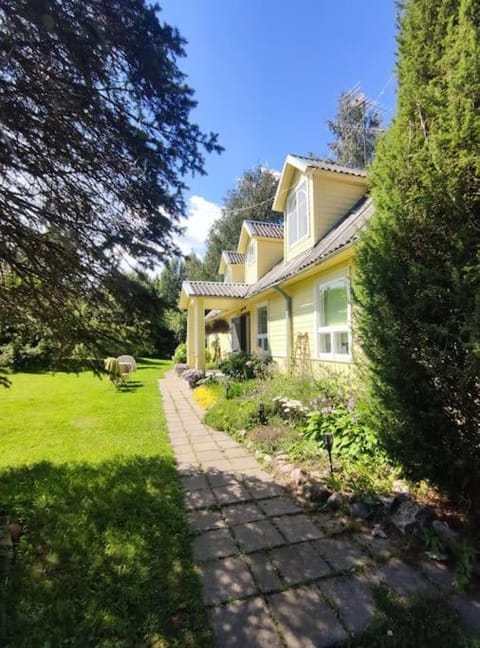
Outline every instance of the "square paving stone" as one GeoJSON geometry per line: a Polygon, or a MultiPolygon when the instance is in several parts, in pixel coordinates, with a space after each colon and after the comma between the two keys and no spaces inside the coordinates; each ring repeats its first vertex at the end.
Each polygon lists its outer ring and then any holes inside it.
{"type": "Polygon", "coordinates": [[[237,448],[233,447],[226,450],[225,453],[230,459],[252,459],[252,455],[246,448],[242,447],[237,448]]]}
{"type": "Polygon", "coordinates": [[[374,581],[378,582],[382,582],[400,596],[406,597],[415,593],[424,593],[435,589],[421,574],[411,567],[398,559],[394,558],[380,568],[373,576],[374,581]]]}
{"type": "Polygon", "coordinates": [[[358,635],[363,632],[370,623],[374,620],[375,614],[375,605],[373,597],[371,584],[367,580],[361,576],[354,576],[347,578],[336,578],[324,580],[316,586],[339,611],[340,617],[344,624],[351,633],[358,635]]]}
{"type": "Polygon", "coordinates": [[[203,600],[206,605],[219,604],[237,598],[242,598],[257,593],[257,588],[245,562],[240,558],[227,558],[220,560],[216,560],[199,566],[202,578],[203,592],[203,600]]]}
{"type": "Polygon", "coordinates": [[[282,643],[264,602],[261,598],[254,598],[247,601],[235,602],[223,607],[215,608],[210,611],[210,618],[217,648],[282,648],[282,643]]]}
{"type": "Polygon", "coordinates": [[[215,452],[219,452],[219,450],[218,445],[211,441],[203,441],[203,440],[200,442],[196,440],[191,441],[193,442],[196,452],[208,452],[212,451],[215,452]]]}
{"type": "Polygon", "coordinates": [[[284,544],[284,541],[278,532],[268,520],[259,520],[261,521],[247,523],[242,525],[233,527],[232,531],[236,539],[240,544],[245,552],[248,553],[263,549],[274,547],[284,544]]]}
{"type": "Polygon", "coordinates": [[[334,538],[327,538],[314,543],[315,548],[332,567],[336,571],[343,571],[368,564],[369,559],[364,549],[349,539],[344,539],[340,537],[334,538]]]}
{"type": "MultiPolygon", "coordinates": [[[[248,474],[249,469],[256,470],[259,466],[258,462],[252,457],[244,458],[231,458],[229,457],[232,467],[234,471],[243,473],[248,474]]],[[[226,455],[228,458],[228,451],[226,451],[226,455]]]]}
{"type": "Polygon", "coordinates": [[[245,479],[245,483],[254,498],[258,500],[272,498],[278,496],[284,495],[285,493],[284,489],[272,481],[260,479],[253,477],[245,479]]]}
{"type": "Polygon", "coordinates": [[[222,516],[218,511],[204,510],[206,509],[192,512],[188,516],[190,527],[193,531],[198,532],[210,530],[218,528],[225,528],[226,526],[225,522],[222,516]]]}
{"type": "Polygon", "coordinates": [[[299,542],[309,540],[314,540],[323,537],[323,532],[316,527],[306,515],[297,515],[293,516],[289,516],[272,518],[274,522],[289,542],[299,542]]]}
{"type": "Polygon", "coordinates": [[[203,489],[208,489],[209,487],[205,475],[201,474],[192,475],[188,476],[182,478],[182,483],[185,490],[189,491],[203,489]]]}
{"type": "Polygon", "coordinates": [[[219,529],[206,532],[194,539],[193,548],[194,558],[200,561],[204,561],[215,558],[227,557],[238,553],[238,549],[235,544],[228,530],[229,529],[219,529]]]}
{"type": "Polygon", "coordinates": [[[216,505],[216,501],[212,491],[208,489],[203,490],[198,490],[190,491],[186,492],[184,497],[186,510],[189,511],[198,509],[207,508],[216,505]]]}
{"type": "Polygon", "coordinates": [[[437,562],[428,558],[426,558],[420,561],[420,566],[422,573],[426,576],[428,580],[444,590],[449,590],[453,588],[453,583],[455,576],[455,572],[444,563],[437,562]]]}
{"type": "Polygon", "coordinates": [[[202,451],[200,450],[196,452],[198,459],[202,462],[210,462],[221,461],[225,458],[223,454],[218,450],[214,450],[202,451]]]}
{"type": "Polygon", "coordinates": [[[259,588],[262,593],[268,593],[282,589],[282,584],[273,564],[269,557],[265,552],[261,551],[248,555],[246,559],[253,574],[256,582],[259,588]]]}
{"type": "Polygon", "coordinates": [[[233,482],[222,487],[214,488],[213,491],[219,503],[227,505],[228,504],[239,503],[243,501],[247,501],[251,499],[249,492],[238,482],[233,482]]]}
{"type": "Polygon", "coordinates": [[[284,636],[288,648],[330,648],[347,639],[347,634],[332,610],[322,599],[318,590],[313,586],[304,586],[297,589],[287,591],[277,594],[270,595],[268,599],[274,615],[284,636]]]}
{"type": "Polygon", "coordinates": [[[271,557],[281,575],[287,584],[292,585],[323,577],[331,574],[331,569],[328,565],[315,551],[309,543],[302,543],[304,544],[291,545],[276,549],[271,552],[271,557]]]}
{"type": "Polygon", "coordinates": [[[225,486],[231,483],[238,483],[235,474],[228,470],[224,470],[211,468],[206,471],[210,484],[213,488],[225,486]]]}
{"type": "Polygon", "coordinates": [[[295,505],[293,501],[283,498],[278,497],[273,499],[267,499],[260,501],[259,506],[264,512],[267,516],[278,516],[286,514],[299,513],[302,511],[295,505]]]}
{"type": "Polygon", "coordinates": [[[177,472],[182,476],[190,475],[193,474],[197,474],[199,470],[199,465],[193,462],[186,462],[177,460],[177,472]]]}
{"type": "Polygon", "coordinates": [[[227,506],[222,509],[223,516],[230,525],[237,525],[262,519],[265,517],[261,510],[257,507],[255,503],[251,502],[227,506]]]}

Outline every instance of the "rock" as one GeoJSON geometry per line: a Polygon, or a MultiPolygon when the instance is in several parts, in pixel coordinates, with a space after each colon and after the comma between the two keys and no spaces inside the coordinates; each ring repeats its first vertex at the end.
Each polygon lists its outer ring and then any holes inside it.
{"type": "Polygon", "coordinates": [[[290,481],[296,485],[298,485],[305,481],[306,475],[304,471],[299,468],[294,468],[291,472],[290,477],[290,481]]]}
{"type": "Polygon", "coordinates": [[[275,454],[275,461],[281,463],[282,461],[285,462],[289,460],[289,458],[287,454],[280,452],[276,453],[275,454]]]}
{"type": "Polygon", "coordinates": [[[374,537],[383,538],[381,539],[386,539],[389,537],[388,536],[384,530],[382,529],[381,525],[377,524],[372,529],[371,535],[374,537]]]}
{"type": "Polygon", "coordinates": [[[409,494],[410,490],[407,484],[402,480],[397,480],[393,482],[392,489],[395,494],[409,494]]]}
{"type": "Polygon", "coordinates": [[[351,516],[362,519],[367,519],[372,516],[372,511],[368,505],[361,501],[357,501],[359,502],[354,502],[351,506],[351,516]]]}
{"type": "Polygon", "coordinates": [[[331,495],[330,495],[326,501],[326,505],[332,510],[337,510],[342,506],[344,501],[343,497],[340,493],[336,492],[335,492],[331,495]]]}
{"type": "Polygon", "coordinates": [[[458,540],[459,534],[452,529],[450,527],[447,522],[439,520],[435,520],[432,522],[432,526],[437,535],[450,544],[454,543],[458,540]]]}
{"type": "Polygon", "coordinates": [[[314,481],[307,484],[309,496],[311,501],[318,503],[323,503],[327,501],[332,494],[332,491],[322,484],[314,481]]]}
{"type": "Polygon", "coordinates": [[[267,464],[271,464],[273,460],[271,455],[265,454],[262,458],[263,462],[267,464]]]}
{"type": "Polygon", "coordinates": [[[285,476],[289,475],[295,468],[294,464],[289,463],[285,463],[287,464],[282,464],[278,466],[277,467],[277,471],[280,475],[285,476]]]}
{"type": "Polygon", "coordinates": [[[429,527],[430,527],[435,515],[432,509],[426,506],[419,505],[415,502],[407,500],[400,503],[396,511],[392,514],[391,519],[392,523],[404,534],[410,535],[415,534],[429,527]]]}

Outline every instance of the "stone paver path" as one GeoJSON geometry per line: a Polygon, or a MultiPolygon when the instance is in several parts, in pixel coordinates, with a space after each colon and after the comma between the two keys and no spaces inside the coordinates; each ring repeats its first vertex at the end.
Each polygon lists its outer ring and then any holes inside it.
{"type": "MultiPolygon", "coordinates": [[[[185,490],[185,502],[192,531],[194,557],[201,575],[204,600],[218,648],[317,648],[335,646],[362,632],[373,620],[375,612],[372,591],[373,585],[384,582],[401,596],[420,591],[434,591],[439,585],[431,574],[423,574],[394,557],[378,565],[371,541],[357,533],[357,539],[328,536],[328,532],[315,523],[295,504],[243,446],[224,433],[213,430],[201,423],[203,412],[193,401],[190,388],[172,372],[159,382],[170,437],[185,490]]],[[[464,616],[474,618],[471,603],[464,616]]],[[[456,607],[460,611],[465,602],[459,598],[456,607]]]]}

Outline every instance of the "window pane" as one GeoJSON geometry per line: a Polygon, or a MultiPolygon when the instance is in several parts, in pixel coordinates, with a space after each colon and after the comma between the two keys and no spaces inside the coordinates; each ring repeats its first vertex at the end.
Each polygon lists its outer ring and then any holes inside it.
{"type": "Polygon", "coordinates": [[[319,349],[320,353],[325,354],[330,354],[332,350],[331,345],[331,333],[323,333],[319,335],[319,349]]]}
{"type": "Polygon", "coordinates": [[[337,287],[326,288],[323,292],[323,304],[324,326],[333,326],[347,324],[347,290],[345,286],[339,286],[337,287]]]}
{"type": "Polygon", "coordinates": [[[347,332],[334,332],[334,336],[335,354],[341,354],[348,355],[350,351],[349,350],[349,336],[347,332]]]}
{"type": "Polygon", "coordinates": [[[307,206],[306,191],[304,182],[299,189],[297,195],[297,209],[298,231],[298,239],[299,239],[308,234],[308,221],[307,206]]]}
{"type": "Polygon", "coordinates": [[[267,334],[267,309],[268,308],[264,307],[257,310],[257,334],[267,334]]]}

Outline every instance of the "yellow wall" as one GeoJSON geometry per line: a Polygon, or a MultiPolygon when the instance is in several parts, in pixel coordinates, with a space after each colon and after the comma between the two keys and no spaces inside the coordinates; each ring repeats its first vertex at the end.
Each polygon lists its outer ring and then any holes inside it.
{"type": "Polygon", "coordinates": [[[259,239],[257,241],[257,274],[258,272],[257,280],[259,279],[274,267],[283,257],[283,239],[259,239]]]}
{"type": "Polygon", "coordinates": [[[316,242],[321,239],[333,226],[365,193],[366,189],[366,184],[357,180],[350,180],[344,177],[340,179],[331,175],[315,174],[313,177],[312,189],[313,195],[312,207],[314,215],[314,238],[316,242]]]}
{"type": "Polygon", "coordinates": [[[245,279],[245,268],[244,264],[226,264],[226,269],[231,269],[231,279],[233,283],[244,283],[245,279]]]}

